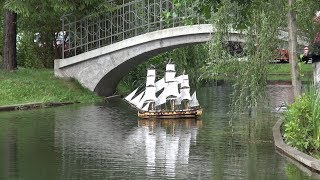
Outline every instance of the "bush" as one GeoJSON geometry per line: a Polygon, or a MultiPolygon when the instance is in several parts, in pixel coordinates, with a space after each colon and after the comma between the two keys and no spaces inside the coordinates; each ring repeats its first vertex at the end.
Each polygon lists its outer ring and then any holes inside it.
{"type": "Polygon", "coordinates": [[[34,50],[37,48],[37,44],[33,42],[34,36],[33,34],[29,33],[24,33],[18,36],[17,51],[17,60],[18,66],[28,68],[42,68],[44,67],[40,59],[39,58],[39,54],[34,50]]]}
{"type": "Polygon", "coordinates": [[[285,119],[283,127],[285,141],[290,145],[302,151],[310,154],[315,156],[319,156],[320,150],[320,102],[319,93],[313,88],[309,89],[302,97],[296,100],[293,104],[289,106],[288,110],[285,114],[285,119]]]}

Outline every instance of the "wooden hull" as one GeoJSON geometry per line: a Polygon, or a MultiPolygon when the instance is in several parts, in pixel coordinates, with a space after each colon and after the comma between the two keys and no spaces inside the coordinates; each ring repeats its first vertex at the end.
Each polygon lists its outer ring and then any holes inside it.
{"type": "Polygon", "coordinates": [[[138,112],[138,117],[143,118],[152,118],[167,119],[171,119],[188,118],[194,118],[198,117],[202,115],[202,109],[200,108],[198,109],[183,110],[169,111],[156,111],[142,112],[138,112]]]}

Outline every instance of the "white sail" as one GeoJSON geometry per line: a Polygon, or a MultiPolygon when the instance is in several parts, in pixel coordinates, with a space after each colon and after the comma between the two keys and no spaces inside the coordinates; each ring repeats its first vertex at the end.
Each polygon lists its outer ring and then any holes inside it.
{"type": "Polygon", "coordinates": [[[195,91],[192,96],[191,99],[193,100],[191,100],[189,105],[190,107],[194,107],[199,106],[199,103],[196,96],[196,91],[195,91]]]}
{"type": "MultiPolygon", "coordinates": [[[[147,102],[148,105],[150,102],[155,102],[157,100],[156,95],[155,78],[156,73],[154,69],[150,69],[152,70],[148,70],[147,73],[146,87],[144,95],[141,99],[137,104],[137,108],[141,109],[143,105],[147,102]]],[[[145,105],[142,110],[145,110],[143,109],[147,107],[145,105]]]]}
{"type": "Polygon", "coordinates": [[[155,86],[155,83],[156,73],[154,69],[151,69],[147,71],[147,74],[146,87],[149,86],[155,86]]]}
{"type": "Polygon", "coordinates": [[[137,106],[137,108],[141,109],[144,103],[149,102],[155,102],[157,101],[156,92],[156,87],[152,86],[148,86],[150,87],[146,87],[145,93],[141,100],[140,101],[136,106],[137,106]]]}
{"type": "Polygon", "coordinates": [[[157,92],[164,88],[166,85],[164,78],[163,78],[159,80],[155,83],[156,88],[156,92],[157,92]]]}
{"type": "Polygon", "coordinates": [[[138,105],[145,91],[141,92],[140,94],[130,101],[130,103],[131,103],[136,106],[138,105]]]}
{"type": "Polygon", "coordinates": [[[176,81],[175,76],[176,72],[175,71],[175,65],[173,64],[167,64],[166,66],[165,81],[166,82],[171,82],[176,81]]]}
{"type": "Polygon", "coordinates": [[[188,75],[182,75],[183,81],[182,79],[181,87],[189,87],[187,88],[191,87],[189,85],[189,80],[188,75]]]}
{"type": "Polygon", "coordinates": [[[176,77],[176,81],[180,84],[184,83],[183,82],[183,75],[179,75],[181,76],[176,77]]]}
{"type": "Polygon", "coordinates": [[[180,98],[178,99],[185,100],[192,100],[192,98],[190,96],[190,88],[182,88],[184,89],[180,89],[180,98]]]}
{"type": "Polygon", "coordinates": [[[190,87],[189,84],[189,80],[183,80],[183,84],[182,82],[181,87],[189,88],[190,87]]]}
{"type": "Polygon", "coordinates": [[[147,76],[154,76],[154,78],[156,74],[155,69],[151,69],[147,71],[147,76]]]}
{"type": "Polygon", "coordinates": [[[144,102],[144,101],[141,100],[136,106],[137,108],[141,110],[143,106],[144,102]]]}
{"type": "Polygon", "coordinates": [[[147,101],[155,101],[157,100],[156,93],[156,87],[154,87],[150,86],[152,87],[146,87],[145,93],[142,99],[143,103],[147,101]]]}
{"type": "Polygon", "coordinates": [[[176,72],[170,71],[171,72],[166,72],[165,75],[165,82],[171,82],[176,81],[175,74],[176,76],[176,72]]]}
{"type": "Polygon", "coordinates": [[[180,97],[180,95],[178,87],[178,82],[169,82],[164,90],[165,92],[165,96],[166,98],[170,96],[174,96],[176,98],[180,97]]]}
{"type": "Polygon", "coordinates": [[[167,64],[166,67],[166,71],[175,71],[175,64],[167,64]]]}
{"type": "Polygon", "coordinates": [[[163,91],[158,97],[156,102],[155,105],[158,106],[163,104],[167,102],[166,101],[165,91],[163,91]]]}
{"type": "Polygon", "coordinates": [[[126,100],[130,102],[131,101],[133,97],[136,93],[138,89],[137,87],[136,89],[127,96],[124,98],[126,100]]]}
{"type": "Polygon", "coordinates": [[[146,86],[155,86],[155,76],[148,76],[146,82],[146,86]]]}
{"type": "Polygon", "coordinates": [[[144,111],[148,111],[149,109],[150,102],[149,102],[141,109],[144,111]]]}

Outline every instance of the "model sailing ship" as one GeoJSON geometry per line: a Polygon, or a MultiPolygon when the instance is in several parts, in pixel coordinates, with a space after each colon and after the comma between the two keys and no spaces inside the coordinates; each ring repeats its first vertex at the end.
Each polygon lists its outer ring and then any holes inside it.
{"type": "Polygon", "coordinates": [[[176,77],[175,65],[170,63],[166,65],[165,77],[155,82],[156,76],[156,69],[149,69],[147,72],[147,76],[145,90],[137,94],[138,88],[137,88],[124,99],[128,102],[135,108],[138,110],[138,116],[142,118],[191,118],[201,116],[202,110],[196,97],[196,93],[195,91],[191,97],[190,92],[189,80],[188,75],[184,74],[176,77]]]}

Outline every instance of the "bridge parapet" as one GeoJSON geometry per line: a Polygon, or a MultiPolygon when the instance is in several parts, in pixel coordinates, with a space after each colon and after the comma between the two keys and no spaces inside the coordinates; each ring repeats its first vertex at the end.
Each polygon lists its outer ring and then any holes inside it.
{"type": "Polygon", "coordinates": [[[206,22],[205,18],[196,12],[195,8],[184,2],[175,5],[171,0],[135,0],[116,7],[112,10],[103,14],[92,16],[88,16],[81,19],[77,19],[72,15],[67,15],[62,17],[62,31],[65,32],[64,37],[65,41],[63,41],[64,45],[62,45],[62,58],[75,56],[79,54],[103,47],[126,39],[146,33],[169,28],[188,25],[201,24],[207,23],[206,22]]]}

